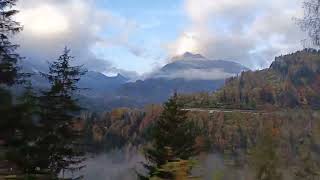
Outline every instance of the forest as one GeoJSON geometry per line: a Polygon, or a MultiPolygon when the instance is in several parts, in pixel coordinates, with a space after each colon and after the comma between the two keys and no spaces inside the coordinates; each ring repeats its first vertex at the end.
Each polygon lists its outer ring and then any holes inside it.
{"type": "MultiPolygon", "coordinates": [[[[245,71],[236,76],[226,79],[223,87],[216,91],[187,94],[173,91],[171,97],[165,102],[146,105],[142,108],[125,107],[96,112],[82,107],[80,91],[86,90],[77,84],[88,71],[84,65],[78,65],[77,58],[72,56],[72,47],[65,47],[56,58],[48,62],[48,72],[39,72],[40,76],[45,79],[49,85],[47,88],[39,89],[33,85],[31,79],[34,74],[24,72],[20,63],[26,59],[17,52],[21,45],[12,42],[12,37],[24,30],[23,26],[13,18],[19,11],[14,9],[18,0],[0,0],[0,179],[44,180],[49,179],[89,179],[84,170],[92,168],[89,163],[92,158],[112,152],[116,156],[117,149],[129,159],[138,159],[134,168],[130,168],[130,175],[122,174],[123,179],[160,180],[186,180],[190,179],[231,180],[313,180],[320,179],[320,52],[319,29],[318,25],[320,1],[306,1],[304,5],[305,13],[304,19],[298,20],[298,24],[311,38],[314,48],[308,48],[289,54],[276,57],[269,68],[253,71],[245,71]]],[[[114,163],[113,161],[104,168],[111,169],[114,163]]]]}

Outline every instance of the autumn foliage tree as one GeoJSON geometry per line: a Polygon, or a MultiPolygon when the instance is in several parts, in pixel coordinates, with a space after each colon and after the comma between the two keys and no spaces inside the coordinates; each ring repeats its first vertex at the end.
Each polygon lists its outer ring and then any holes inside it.
{"type": "Polygon", "coordinates": [[[250,155],[250,163],[255,171],[255,175],[257,180],[281,180],[282,178],[281,170],[280,169],[281,165],[280,161],[281,157],[280,158],[278,149],[279,143],[279,139],[276,134],[277,134],[277,130],[274,128],[266,127],[268,128],[263,129],[258,136],[257,143],[252,149],[250,155]]]}

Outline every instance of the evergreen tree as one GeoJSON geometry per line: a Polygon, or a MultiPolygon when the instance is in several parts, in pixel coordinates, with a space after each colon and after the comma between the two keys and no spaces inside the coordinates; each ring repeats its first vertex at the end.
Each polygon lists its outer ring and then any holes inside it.
{"type": "Polygon", "coordinates": [[[22,59],[16,52],[18,45],[14,44],[10,42],[10,38],[14,35],[22,30],[22,28],[19,23],[13,20],[13,16],[19,11],[12,9],[16,4],[17,0],[0,0],[0,141],[2,141],[1,146],[2,151],[0,153],[7,154],[0,160],[12,160],[11,155],[14,154],[17,137],[22,137],[18,135],[20,134],[19,127],[21,124],[18,123],[25,117],[23,117],[19,107],[15,103],[16,98],[12,95],[8,87],[20,82],[22,75],[19,71],[21,69],[17,66],[18,61],[22,59]]]}
{"type": "Polygon", "coordinates": [[[195,144],[195,139],[197,135],[197,131],[193,123],[187,120],[186,111],[182,110],[183,106],[178,102],[178,95],[175,93],[173,97],[168,100],[164,105],[164,110],[160,118],[156,123],[152,131],[153,131],[152,136],[153,142],[151,147],[145,149],[145,156],[149,163],[144,165],[149,172],[149,177],[141,177],[141,179],[146,179],[154,177],[167,178],[173,178],[174,175],[172,173],[163,171],[156,171],[169,162],[173,162],[177,160],[188,160],[197,154],[194,146],[195,144]]]}
{"type": "MultiPolygon", "coordinates": [[[[0,88],[1,103],[0,108],[1,119],[0,124],[1,129],[0,134],[1,140],[4,140],[3,152],[0,153],[4,153],[3,162],[8,162],[18,168],[19,171],[25,174],[33,173],[36,168],[35,161],[34,161],[36,153],[35,152],[35,143],[38,137],[38,128],[36,125],[37,115],[38,113],[37,98],[32,90],[31,85],[28,85],[25,91],[21,97],[16,99],[16,98],[12,96],[9,90],[0,88]]],[[[12,173],[16,173],[14,170],[12,173]]]]}
{"type": "Polygon", "coordinates": [[[78,166],[83,160],[83,154],[78,146],[78,142],[80,133],[73,130],[73,119],[81,109],[74,97],[79,88],[77,87],[77,83],[82,75],[84,75],[86,71],[82,69],[82,66],[73,66],[70,64],[73,59],[73,57],[69,55],[70,51],[69,49],[65,48],[63,53],[58,60],[50,64],[49,65],[49,73],[41,73],[50,82],[51,86],[50,90],[42,93],[44,94],[40,98],[41,118],[41,122],[44,131],[43,134],[42,139],[39,144],[39,154],[41,158],[38,165],[43,168],[48,169],[54,174],[57,174],[62,171],[67,170],[75,170],[82,167],[78,166]]]}
{"type": "Polygon", "coordinates": [[[0,86],[0,113],[1,117],[0,122],[0,140],[4,142],[2,143],[7,146],[8,144],[8,142],[13,135],[14,134],[15,124],[13,120],[15,113],[14,114],[13,98],[10,91],[8,89],[2,88],[0,86]]]}
{"type": "Polygon", "coordinates": [[[39,131],[39,127],[37,126],[38,122],[39,113],[38,102],[38,98],[32,88],[31,83],[28,83],[22,96],[18,99],[18,103],[14,106],[12,114],[11,122],[15,124],[11,138],[9,143],[10,145],[7,159],[16,163],[20,167],[23,172],[27,174],[35,172],[36,166],[35,161],[36,157],[37,159],[35,150],[36,150],[35,144],[38,139],[39,131]]]}
{"type": "Polygon", "coordinates": [[[11,85],[15,84],[20,75],[19,71],[19,67],[17,66],[17,62],[22,58],[15,52],[18,46],[19,45],[13,44],[9,41],[10,36],[20,32],[22,28],[19,23],[12,19],[14,15],[19,12],[16,10],[12,10],[12,7],[16,5],[17,0],[1,0],[0,3],[0,85],[11,85]]]}
{"type": "Polygon", "coordinates": [[[17,66],[17,61],[21,59],[21,58],[15,51],[18,46],[13,44],[9,41],[9,37],[15,34],[21,30],[21,27],[19,23],[12,20],[13,15],[15,15],[18,11],[12,9],[16,2],[16,0],[1,0],[0,3],[0,111],[1,115],[0,128],[0,140],[7,142],[8,138],[12,137],[12,134],[15,128],[15,124],[12,120],[14,114],[15,115],[14,111],[13,98],[10,91],[5,87],[15,84],[19,75],[19,69],[17,66]]]}

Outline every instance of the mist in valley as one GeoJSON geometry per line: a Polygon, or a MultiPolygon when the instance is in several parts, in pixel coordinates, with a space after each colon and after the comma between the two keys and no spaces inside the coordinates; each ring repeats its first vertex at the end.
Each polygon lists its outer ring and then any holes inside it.
{"type": "Polygon", "coordinates": [[[74,173],[67,173],[65,177],[75,177],[84,176],[84,179],[101,180],[133,180],[137,179],[136,169],[137,170],[141,169],[141,163],[145,161],[142,154],[135,150],[131,150],[129,151],[124,148],[122,149],[115,149],[105,153],[95,154],[88,154],[86,160],[82,163],[86,166],[79,171],[74,173]]]}
{"type": "MultiPolygon", "coordinates": [[[[122,149],[115,149],[109,152],[98,154],[100,155],[88,155],[86,161],[84,161],[85,167],[80,171],[72,175],[76,177],[80,175],[84,175],[84,179],[101,180],[138,180],[137,172],[141,173],[144,171],[142,166],[142,162],[146,162],[144,157],[140,151],[134,150],[127,150],[124,148],[122,149]]],[[[195,165],[192,170],[192,176],[201,178],[203,180],[210,180],[222,178],[226,180],[234,180],[232,179],[245,180],[249,177],[248,171],[243,169],[235,169],[225,166],[225,161],[223,155],[214,153],[209,154],[205,154],[201,155],[195,159],[195,165]]]]}

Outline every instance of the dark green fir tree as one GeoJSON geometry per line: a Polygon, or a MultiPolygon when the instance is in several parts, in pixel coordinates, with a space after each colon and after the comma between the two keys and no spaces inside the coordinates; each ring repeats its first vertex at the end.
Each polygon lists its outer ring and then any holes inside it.
{"type": "Polygon", "coordinates": [[[13,16],[19,12],[11,8],[16,5],[17,0],[1,0],[0,3],[0,85],[12,85],[16,83],[20,76],[19,69],[21,69],[17,66],[18,61],[22,59],[16,52],[18,45],[14,44],[10,42],[10,36],[14,35],[22,30],[22,26],[17,22],[13,20],[13,16]]]}
{"type": "Polygon", "coordinates": [[[50,83],[51,87],[49,90],[44,92],[40,98],[41,121],[43,132],[42,139],[39,144],[39,155],[40,157],[39,166],[45,169],[49,169],[51,173],[55,175],[62,172],[62,173],[67,170],[70,171],[76,170],[81,168],[81,163],[83,160],[83,153],[79,147],[79,138],[82,132],[78,132],[73,129],[74,118],[78,115],[81,108],[75,98],[75,96],[78,90],[77,83],[86,72],[81,66],[72,66],[70,62],[74,59],[70,54],[70,50],[65,47],[63,54],[55,61],[49,64],[49,73],[41,73],[50,83]]]}
{"type": "Polygon", "coordinates": [[[18,46],[11,43],[9,37],[17,33],[21,30],[20,24],[12,19],[13,17],[18,11],[12,9],[16,2],[16,0],[7,0],[5,1],[0,1],[0,111],[1,115],[0,130],[0,140],[6,142],[9,140],[6,138],[12,137],[12,133],[14,130],[14,124],[10,124],[13,114],[13,98],[9,89],[8,90],[8,86],[11,86],[17,83],[19,73],[19,69],[16,63],[22,58],[15,51],[18,46]]]}
{"type": "Polygon", "coordinates": [[[9,142],[10,146],[7,155],[8,160],[15,163],[25,175],[36,173],[36,161],[37,157],[36,150],[36,143],[39,139],[39,113],[38,98],[36,94],[33,90],[30,82],[26,84],[24,92],[22,96],[18,98],[18,101],[13,108],[14,112],[11,112],[11,122],[15,124],[12,135],[9,142]]]}
{"type": "Polygon", "coordinates": [[[163,171],[159,171],[165,164],[179,160],[188,160],[197,154],[195,147],[195,139],[198,133],[197,129],[194,123],[187,120],[187,111],[183,110],[183,106],[179,102],[177,92],[164,105],[164,110],[160,118],[156,123],[152,131],[152,138],[153,142],[151,146],[145,149],[145,156],[148,161],[144,166],[148,172],[148,176],[141,176],[139,175],[141,179],[149,179],[155,177],[163,178],[168,179],[172,178],[173,174],[163,171]]]}
{"type": "Polygon", "coordinates": [[[7,162],[11,158],[7,156],[12,153],[9,151],[14,148],[15,144],[15,140],[19,131],[18,128],[21,125],[19,124],[20,118],[20,114],[17,109],[15,101],[17,99],[13,96],[9,87],[20,82],[22,74],[18,66],[18,62],[22,59],[16,51],[18,45],[12,43],[10,40],[12,36],[21,31],[22,29],[21,25],[17,22],[13,20],[13,16],[19,12],[13,9],[16,4],[17,0],[2,0],[0,3],[0,152],[1,156],[0,163],[7,162]]]}

